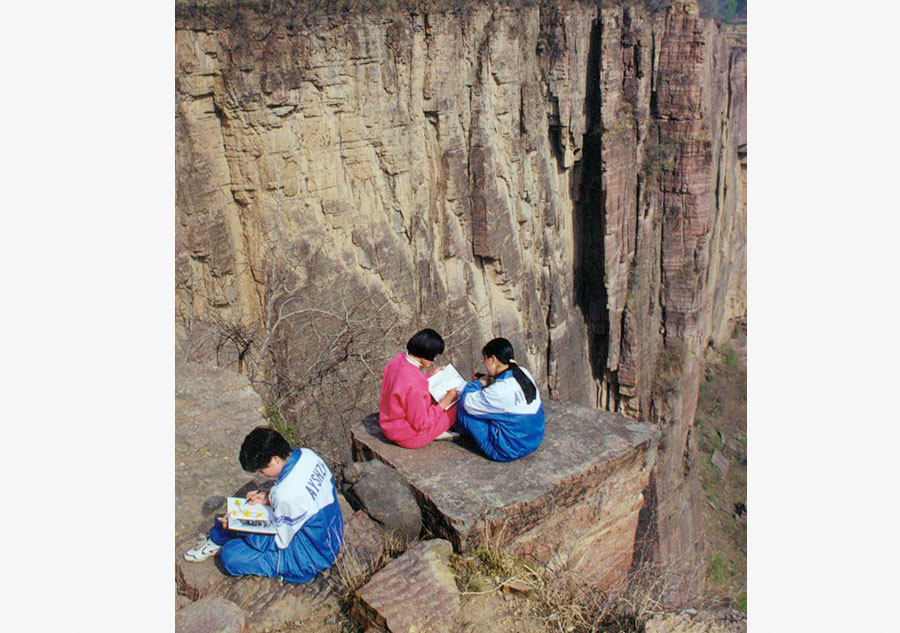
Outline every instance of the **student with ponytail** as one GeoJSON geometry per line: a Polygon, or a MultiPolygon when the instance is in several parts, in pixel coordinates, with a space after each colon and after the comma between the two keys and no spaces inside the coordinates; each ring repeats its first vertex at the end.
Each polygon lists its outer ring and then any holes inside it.
{"type": "Polygon", "coordinates": [[[542,403],[534,380],[528,371],[521,367],[515,362],[512,344],[506,338],[495,338],[487,343],[482,350],[483,363],[488,375],[476,379],[466,384],[458,404],[457,421],[475,440],[481,450],[490,458],[496,461],[511,461],[529,454],[536,450],[543,439],[545,418],[542,403]]]}

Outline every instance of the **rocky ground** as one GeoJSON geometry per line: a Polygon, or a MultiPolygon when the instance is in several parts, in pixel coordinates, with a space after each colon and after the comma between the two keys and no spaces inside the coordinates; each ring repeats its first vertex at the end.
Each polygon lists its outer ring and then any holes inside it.
{"type": "Polygon", "coordinates": [[[704,520],[707,543],[707,589],[746,612],[747,605],[747,456],[748,450],[747,427],[747,338],[745,328],[726,345],[710,350],[705,361],[704,375],[701,381],[694,431],[701,484],[705,495],[704,520]]]}
{"type": "MultiPolygon", "coordinates": [[[[642,607],[636,612],[594,590],[574,599],[570,593],[572,578],[538,571],[519,557],[489,544],[463,554],[452,554],[450,543],[426,533],[420,541],[398,547],[380,522],[340,498],[345,520],[345,544],[335,566],[309,583],[300,586],[268,578],[232,578],[223,574],[214,557],[201,563],[186,563],[182,557],[197,532],[206,529],[221,504],[221,495],[233,494],[255,482],[236,465],[237,448],[246,432],[265,421],[260,414],[261,400],[244,379],[227,371],[193,363],[176,367],[176,523],[175,527],[176,625],[177,633],[359,633],[383,630],[452,633],[535,633],[651,630],[655,633],[717,633],[746,632],[744,615],[728,610],[653,614],[653,608],[642,607]]],[[[716,426],[727,436],[718,451],[729,464],[728,474],[719,477],[715,517],[728,524],[721,515],[746,486],[737,477],[746,465],[745,445],[733,424],[716,426]]],[[[703,395],[722,406],[740,385],[739,346],[734,351],[723,350],[721,366],[710,364],[713,377],[703,395]]],[[[742,586],[730,581],[745,577],[745,557],[743,566],[724,578],[731,593],[742,586]]],[[[731,566],[734,552],[721,548],[717,539],[712,548],[731,566]]],[[[699,429],[712,419],[705,408],[699,429]]],[[[723,530],[721,543],[734,537],[723,530]]],[[[705,443],[703,431],[697,435],[705,443]]]]}

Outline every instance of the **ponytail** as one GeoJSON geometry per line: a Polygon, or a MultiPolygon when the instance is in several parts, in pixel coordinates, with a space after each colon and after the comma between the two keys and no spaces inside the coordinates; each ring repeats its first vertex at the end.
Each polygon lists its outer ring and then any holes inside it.
{"type": "Polygon", "coordinates": [[[535,399],[537,391],[535,386],[533,383],[515,361],[511,359],[506,363],[509,365],[514,377],[522,389],[526,399],[526,403],[530,403],[535,399]]]}
{"type": "Polygon", "coordinates": [[[537,390],[535,385],[518,365],[514,359],[513,347],[507,339],[503,338],[495,338],[488,342],[482,350],[482,355],[486,357],[494,356],[502,363],[509,366],[513,376],[520,386],[526,398],[526,403],[530,403],[536,398],[537,390]]]}

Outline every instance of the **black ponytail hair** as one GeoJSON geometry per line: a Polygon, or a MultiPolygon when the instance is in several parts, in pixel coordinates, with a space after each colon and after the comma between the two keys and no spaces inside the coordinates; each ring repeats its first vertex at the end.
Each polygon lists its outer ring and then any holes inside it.
{"type": "Polygon", "coordinates": [[[501,363],[508,365],[514,377],[522,389],[527,403],[531,403],[535,398],[537,394],[536,386],[534,384],[516,363],[514,359],[514,352],[511,343],[505,338],[499,337],[491,340],[482,348],[482,354],[485,358],[492,356],[496,357],[501,363]]]}

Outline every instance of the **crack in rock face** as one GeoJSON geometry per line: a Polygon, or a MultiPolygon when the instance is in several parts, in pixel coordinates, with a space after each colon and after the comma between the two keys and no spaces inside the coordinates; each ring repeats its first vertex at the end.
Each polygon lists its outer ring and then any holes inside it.
{"type": "Polygon", "coordinates": [[[663,433],[653,488],[658,520],[655,549],[665,561],[700,559],[699,492],[683,468],[698,389],[700,355],[710,341],[723,342],[746,313],[746,32],[701,18],[690,0],[653,15],[641,8],[570,3],[522,7],[478,6],[460,14],[310,16],[281,19],[245,6],[227,9],[189,1],[176,6],[176,267],[179,355],[192,361],[211,360],[286,387],[285,410],[324,437],[333,429],[344,438],[375,400],[380,366],[421,324],[437,328],[449,343],[445,356],[460,368],[479,363],[481,345],[498,335],[509,339],[547,397],[613,411],[658,425],[663,433]],[[342,387],[329,393],[324,379],[305,397],[296,386],[313,366],[340,373],[342,387]],[[326,313],[314,320],[310,311],[280,320],[287,306],[326,313]],[[315,402],[339,403],[337,413],[315,402]]]}

